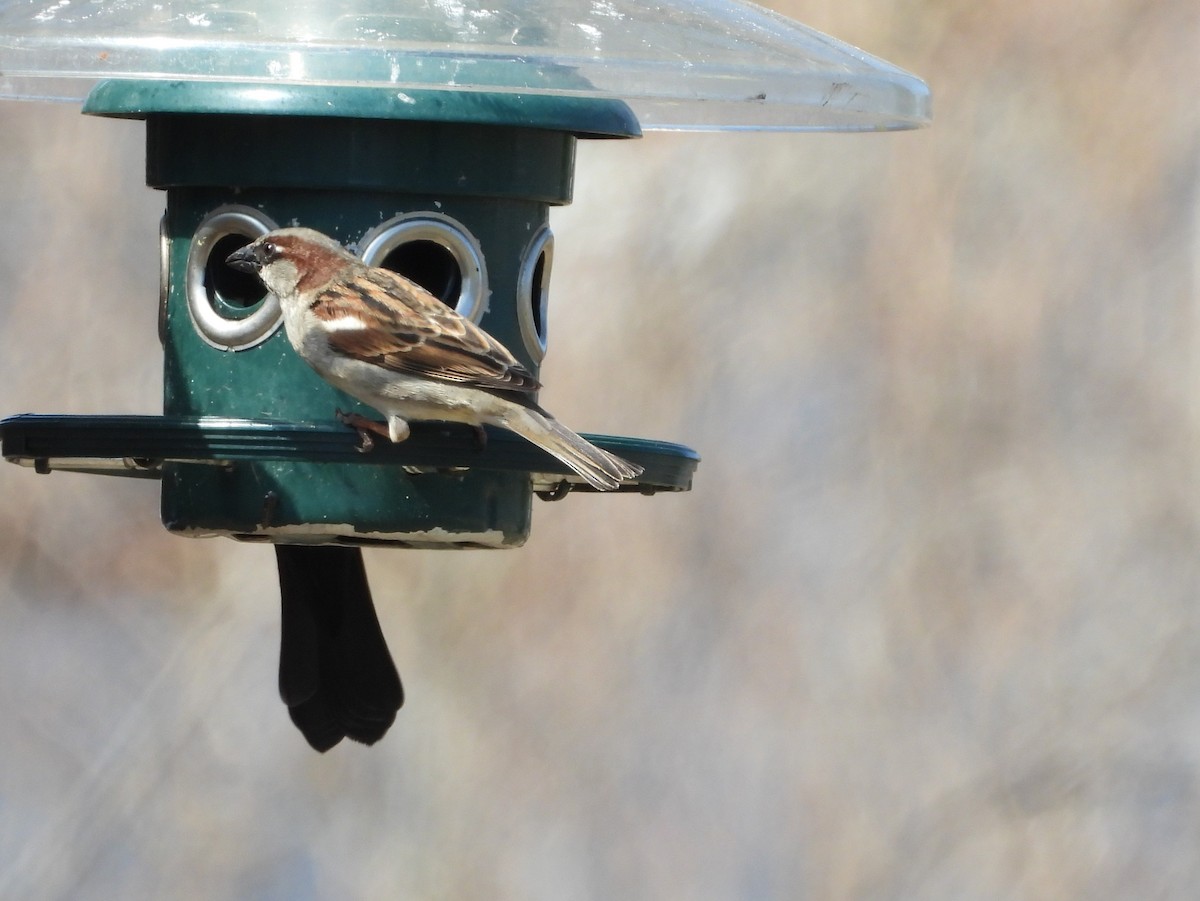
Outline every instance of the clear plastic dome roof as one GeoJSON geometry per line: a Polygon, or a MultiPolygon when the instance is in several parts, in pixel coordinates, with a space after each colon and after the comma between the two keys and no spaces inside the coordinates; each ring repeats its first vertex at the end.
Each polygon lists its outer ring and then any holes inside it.
{"type": "Polygon", "coordinates": [[[0,0],[0,98],[82,100],[99,79],[122,78],[423,89],[618,98],[630,104],[645,129],[885,130],[918,127],[929,121],[929,90],[919,78],[834,39],[754,5],[730,0],[670,0],[648,4],[627,0],[242,0],[238,2],[175,2],[171,0],[0,0]]]}

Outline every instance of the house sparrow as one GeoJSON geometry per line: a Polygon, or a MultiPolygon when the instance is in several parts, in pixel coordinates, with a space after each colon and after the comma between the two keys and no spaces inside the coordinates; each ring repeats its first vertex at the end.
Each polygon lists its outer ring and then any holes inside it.
{"type": "Polygon", "coordinates": [[[369,429],[400,443],[409,435],[409,420],[436,420],[466,423],[481,431],[484,424],[509,429],[550,453],[597,490],[612,490],[643,472],[641,468],[601,449],[560,424],[534,401],[540,383],[502,344],[412,281],[390,270],[370,267],[323,234],[307,228],[285,228],[268,233],[230,255],[226,262],[237,270],[255,274],[281,302],[288,339],[299,355],[331,384],[386,415],[386,425],[357,417],[346,417],[356,427],[369,429]]]}
{"type": "Polygon", "coordinates": [[[371,745],[387,732],[404,700],[403,689],[376,616],[359,548],[332,546],[276,545],[282,607],[279,689],[292,719],[313,748],[324,753],[345,737],[371,745]]]}

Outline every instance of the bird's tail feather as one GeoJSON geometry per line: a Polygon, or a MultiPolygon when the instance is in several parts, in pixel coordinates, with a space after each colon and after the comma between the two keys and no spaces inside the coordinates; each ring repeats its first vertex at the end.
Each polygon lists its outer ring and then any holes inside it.
{"type": "Polygon", "coordinates": [[[511,417],[504,425],[557,458],[594,488],[601,491],[615,490],[623,480],[635,479],[644,469],[596,446],[564,426],[548,414],[525,407],[519,415],[511,417]]]}

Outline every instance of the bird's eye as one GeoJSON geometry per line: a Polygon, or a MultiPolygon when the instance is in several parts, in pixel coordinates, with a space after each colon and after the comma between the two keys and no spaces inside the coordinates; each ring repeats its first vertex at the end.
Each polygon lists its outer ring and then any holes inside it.
{"type": "Polygon", "coordinates": [[[278,245],[273,242],[268,241],[261,245],[262,258],[264,263],[270,263],[278,259],[281,255],[281,251],[278,245]]]}

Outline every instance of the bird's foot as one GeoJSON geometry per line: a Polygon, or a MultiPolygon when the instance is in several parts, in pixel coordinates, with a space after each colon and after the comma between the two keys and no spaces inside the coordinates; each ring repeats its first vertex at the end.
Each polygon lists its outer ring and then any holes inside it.
{"type": "Polygon", "coordinates": [[[371,436],[371,432],[385,437],[389,437],[386,423],[371,420],[356,413],[348,413],[336,408],[335,415],[339,422],[355,429],[359,435],[360,443],[357,449],[360,453],[369,453],[374,447],[374,440],[371,436]]]}
{"type": "Polygon", "coordinates": [[[488,435],[486,429],[481,425],[476,424],[472,426],[475,437],[476,450],[481,452],[486,449],[488,442],[488,435]]]}

